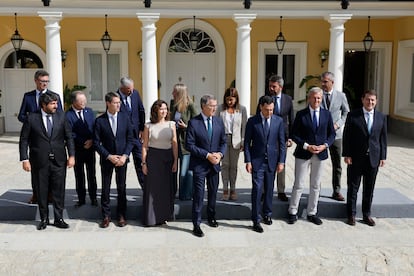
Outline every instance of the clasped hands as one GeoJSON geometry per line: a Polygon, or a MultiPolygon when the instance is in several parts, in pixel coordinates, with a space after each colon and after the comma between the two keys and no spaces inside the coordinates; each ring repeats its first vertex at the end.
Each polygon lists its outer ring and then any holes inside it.
{"type": "Polygon", "coordinates": [[[109,155],[107,159],[117,167],[123,166],[125,163],[127,159],[127,156],[125,155],[109,155]]]}
{"type": "Polygon", "coordinates": [[[318,154],[323,151],[326,150],[327,146],[323,144],[324,145],[308,145],[307,150],[311,152],[313,154],[318,154]]]}
{"type": "Polygon", "coordinates": [[[220,164],[219,163],[221,160],[222,156],[220,152],[214,152],[212,153],[208,153],[207,157],[208,161],[214,165],[220,164]]]}

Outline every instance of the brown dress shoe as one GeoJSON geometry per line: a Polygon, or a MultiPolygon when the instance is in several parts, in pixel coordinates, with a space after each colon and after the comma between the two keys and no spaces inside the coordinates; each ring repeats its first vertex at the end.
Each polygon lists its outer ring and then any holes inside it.
{"type": "Polygon", "coordinates": [[[348,225],[355,226],[355,216],[349,216],[347,222],[348,225]]]}
{"type": "Polygon", "coordinates": [[[109,226],[110,222],[111,221],[109,217],[105,217],[102,221],[99,226],[102,228],[107,228],[109,226]]]}
{"type": "Polygon", "coordinates": [[[36,195],[32,194],[31,198],[29,199],[28,204],[37,204],[37,199],[36,195]]]}
{"type": "Polygon", "coordinates": [[[222,200],[226,200],[225,201],[229,199],[229,192],[227,191],[223,191],[223,193],[222,200]]]}
{"type": "Polygon", "coordinates": [[[127,225],[127,223],[124,217],[123,216],[119,216],[121,217],[119,218],[117,226],[119,227],[123,227],[127,225]]]}
{"type": "Polygon", "coordinates": [[[345,199],[341,193],[337,193],[335,191],[332,195],[332,199],[336,200],[337,201],[345,201],[345,199]]]}
{"type": "Polygon", "coordinates": [[[376,224],[374,220],[370,217],[368,216],[369,217],[364,217],[363,220],[363,222],[370,226],[375,226],[376,224]]]}
{"type": "Polygon", "coordinates": [[[234,191],[230,191],[230,195],[229,199],[234,201],[237,200],[237,193],[234,191]]]}

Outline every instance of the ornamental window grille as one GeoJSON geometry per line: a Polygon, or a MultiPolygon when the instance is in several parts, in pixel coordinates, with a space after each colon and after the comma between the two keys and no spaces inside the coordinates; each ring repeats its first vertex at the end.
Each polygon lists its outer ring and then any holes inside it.
{"type": "Polygon", "coordinates": [[[215,46],[213,41],[209,35],[203,31],[195,28],[195,33],[193,28],[189,28],[181,31],[176,34],[170,42],[168,52],[193,52],[191,47],[191,43],[190,38],[195,34],[198,40],[197,48],[194,52],[203,53],[215,53],[216,51],[215,46]]]}

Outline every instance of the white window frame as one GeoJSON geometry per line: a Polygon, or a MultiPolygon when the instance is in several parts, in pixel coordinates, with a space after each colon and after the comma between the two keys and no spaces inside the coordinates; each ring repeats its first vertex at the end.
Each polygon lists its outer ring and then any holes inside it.
{"type": "MultiPolygon", "coordinates": [[[[306,87],[299,88],[299,84],[302,79],[306,75],[307,63],[307,42],[286,42],[283,52],[279,54],[274,42],[258,42],[258,64],[257,87],[257,96],[262,95],[267,88],[262,78],[265,74],[266,67],[265,57],[269,54],[282,56],[285,55],[295,55],[295,71],[294,94],[294,102],[293,100],[294,109],[299,109],[301,105],[298,104],[298,101],[306,98],[306,87]]],[[[281,58],[278,59],[279,65],[277,74],[282,76],[283,72],[282,73],[283,67],[282,65],[283,59],[281,58]]]]}
{"type": "Polygon", "coordinates": [[[413,65],[414,45],[414,39],[409,40],[403,40],[398,43],[398,55],[397,60],[396,81],[395,100],[394,111],[395,115],[397,115],[408,118],[414,119],[414,102],[411,102],[410,97],[411,90],[413,89],[411,86],[412,82],[411,77],[414,64],[413,65]]]}
{"type": "MultiPolygon", "coordinates": [[[[78,41],[77,44],[78,70],[78,84],[86,86],[85,93],[88,99],[88,106],[89,106],[96,111],[105,111],[106,107],[104,96],[103,100],[95,101],[91,101],[89,92],[90,84],[86,75],[88,72],[89,65],[86,58],[88,54],[92,53],[96,53],[104,55],[106,54],[104,50],[100,41],[78,41]]],[[[110,48],[109,54],[113,53],[120,54],[120,70],[121,76],[128,76],[128,41],[113,41],[110,48]]],[[[104,87],[106,87],[106,82],[104,81],[104,87]]],[[[107,93],[103,91],[103,95],[107,93]]],[[[107,66],[104,63],[103,66],[107,66]]],[[[104,71],[104,75],[107,73],[104,71]]]]}

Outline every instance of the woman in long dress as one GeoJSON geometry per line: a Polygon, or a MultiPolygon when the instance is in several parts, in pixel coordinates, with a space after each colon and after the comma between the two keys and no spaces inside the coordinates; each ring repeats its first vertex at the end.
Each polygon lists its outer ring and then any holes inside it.
{"type": "Polygon", "coordinates": [[[150,122],[146,123],[143,134],[142,163],[142,168],[144,175],[144,181],[145,185],[143,203],[143,224],[146,226],[160,225],[173,218],[174,204],[173,179],[173,175],[177,170],[178,147],[177,146],[176,126],[174,121],[169,121],[169,110],[166,102],[162,100],[156,100],[151,108],[150,122]]]}

